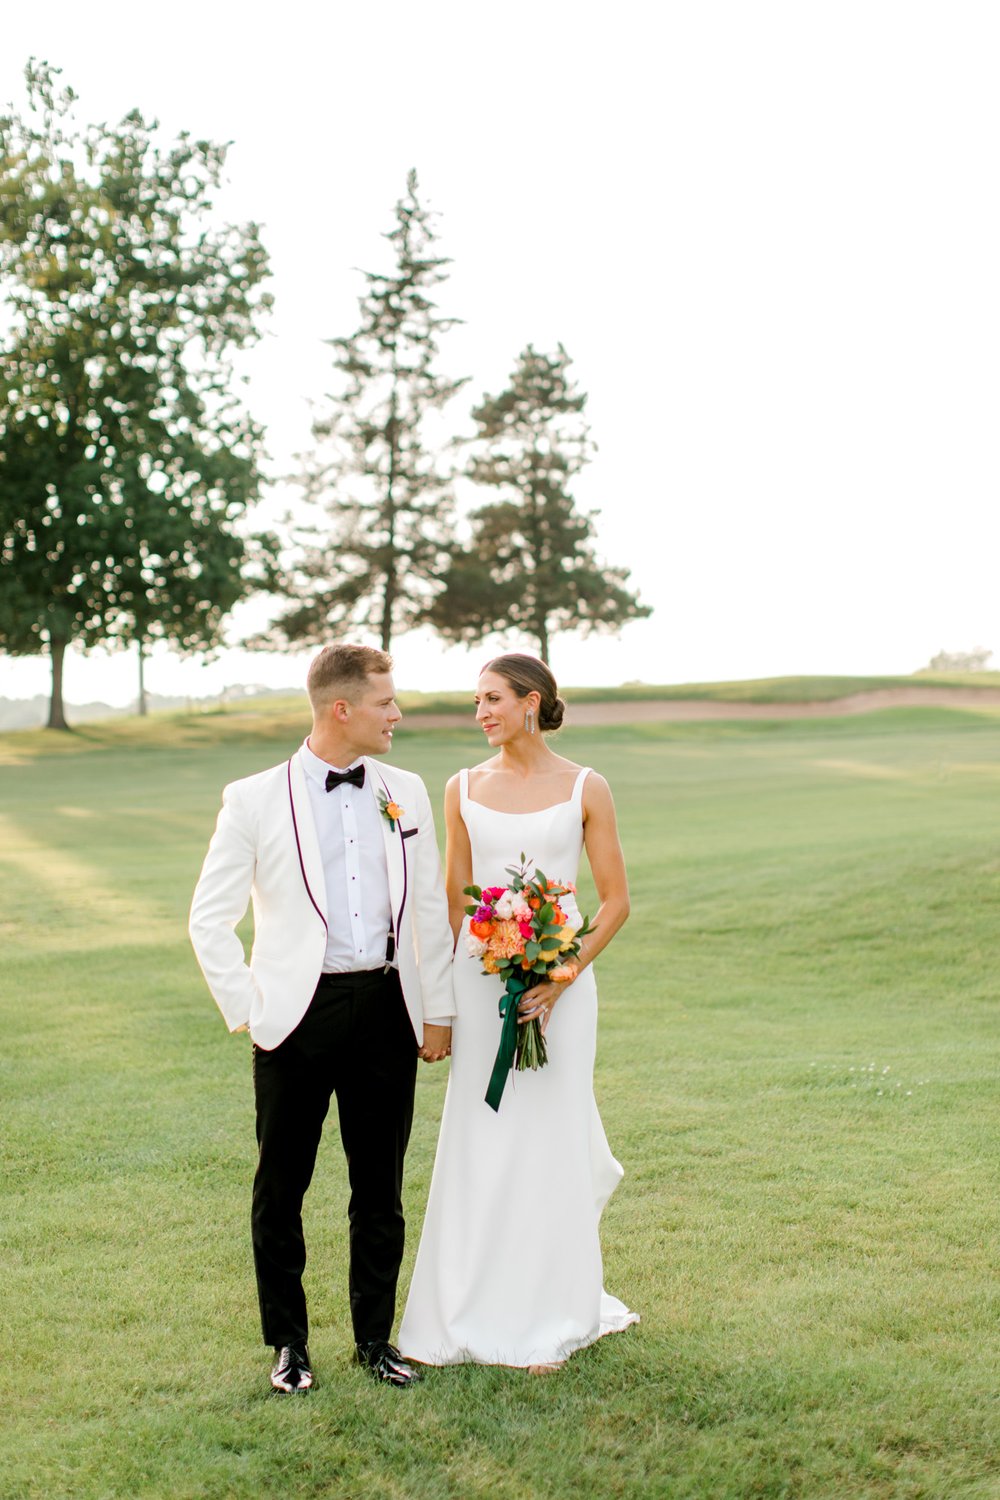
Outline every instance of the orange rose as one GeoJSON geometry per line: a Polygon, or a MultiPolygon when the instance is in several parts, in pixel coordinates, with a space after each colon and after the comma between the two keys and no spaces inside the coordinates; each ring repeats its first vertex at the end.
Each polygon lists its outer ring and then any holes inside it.
{"type": "Polygon", "coordinates": [[[479,939],[485,941],[490,937],[492,930],[492,923],[487,921],[480,921],[472,920],[470,923],[470,932],[479,939]]]}

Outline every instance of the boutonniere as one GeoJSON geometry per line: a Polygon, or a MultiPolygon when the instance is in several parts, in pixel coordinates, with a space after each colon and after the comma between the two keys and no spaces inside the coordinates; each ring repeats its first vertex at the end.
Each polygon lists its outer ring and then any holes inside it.
{"type": "Polygon", "coordinates": [[[389,797],[385,791],[378,791],[377,796],[380,813],[393,828],[404,815],[405,809],[389,797]]]}

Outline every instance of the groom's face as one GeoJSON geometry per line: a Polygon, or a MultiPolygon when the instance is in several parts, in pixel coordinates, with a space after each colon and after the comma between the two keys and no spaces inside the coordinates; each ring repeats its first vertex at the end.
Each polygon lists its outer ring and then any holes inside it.
{"type": "Polygon", "coordinates": [[[355,754],[381,755],[391,749],[392,733],[402,716],[395,700],[395,689],[391,673],[366,675],[363,687],[359,687],[349,703],[346,726],[355,754]]]}

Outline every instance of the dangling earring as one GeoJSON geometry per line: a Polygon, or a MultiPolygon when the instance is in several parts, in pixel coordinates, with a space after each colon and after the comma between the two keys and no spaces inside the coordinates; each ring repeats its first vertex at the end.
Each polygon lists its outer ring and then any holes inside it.
{"type": "Polygon", "coordinates": [[[535,713],[533,709],[529,709],[526,713],[524,722],[525,728],[529,735],[533,735],[536,729],[535,718],[535,713]]]}

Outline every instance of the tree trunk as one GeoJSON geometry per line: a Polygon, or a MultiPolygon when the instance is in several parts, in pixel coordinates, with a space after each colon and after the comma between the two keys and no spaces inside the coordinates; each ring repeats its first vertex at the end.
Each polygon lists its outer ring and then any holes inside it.
{"type": "Polygon", "coordinates": [[[389,579],[387,576],[383,602],[383,607],[380,642],[382,651],[389,653],[391,646],[392,624],[392,606],[393,590],[389,579]]]}
{"type": "Polygon", "coordinates": [[[144,642],[141,635],[138,639],[138,696],[137,711],[139,716],[147,716],[148,708],[145,684],[144,667],[145,661],[144,642]]]}
{"type": "Polygon", "coordinates": [[[549,543],[544,522],[544,500],[539,494],[532,479],[526,492],[529,542],[529,549],[532,557],[531,582],[531,613],[534,617],[532,628],[538,642],[540,659],[548,666],[549,644],[548,616],[545,601],[545,577],[550,570],[551,547],[549,543]]]}
{"type": "Polygon", "coordinates": [[[399,376],[394,368],[389,420],[386,427],[386,435],[389,452],[389,466],[387,479],[385,505],[385,517],[387,533],[387,559],[386,563],[381,626],[381,649],[386,653],[390,652],[397,586],[395,546],[396,514],[394,490],[397,461],[398,432],[397,427],[397,396],[395,383],[399,376]]]}
{"type": "Polygon", "coordinates": [[[50,636],[50,651],[52,666],[52,683],[48,728],[66,731],[69,727],[66,721],[64,712],[62,683],[63,677],[63,664],[66,645],[66,641],[50,636]]]}

